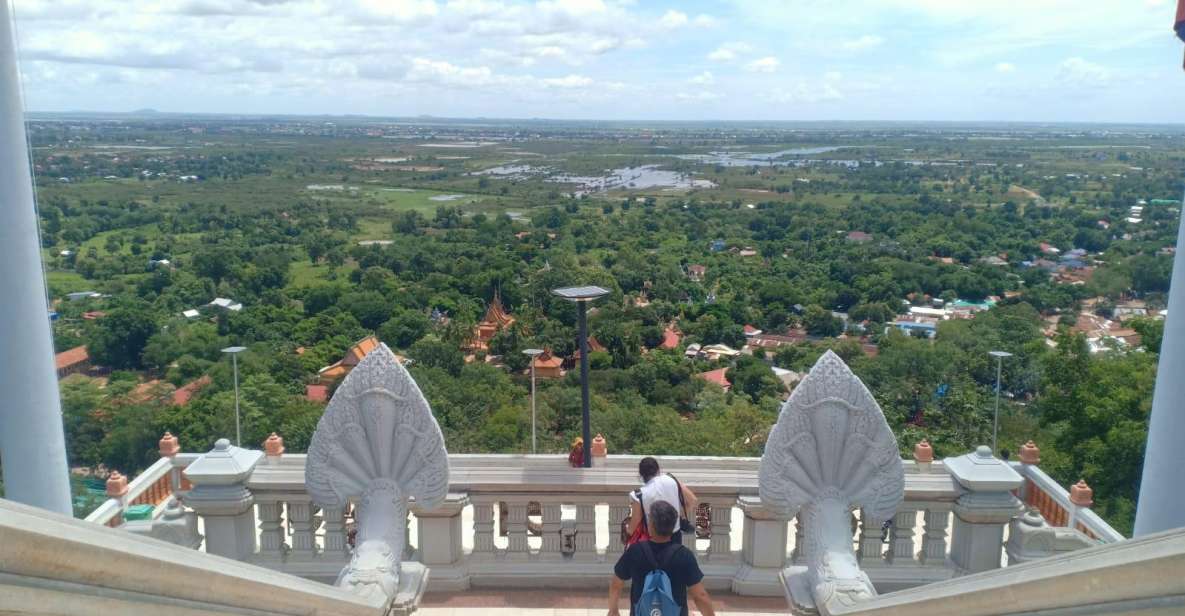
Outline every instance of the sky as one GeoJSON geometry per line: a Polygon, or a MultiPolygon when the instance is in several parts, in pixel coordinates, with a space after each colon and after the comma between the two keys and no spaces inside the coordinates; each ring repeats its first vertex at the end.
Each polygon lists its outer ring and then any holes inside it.
{"type": "Polygon", "coordinates": [[[1168,0],[199,0],[13,0],[27,109],[35,111],[129,111],[148,108],[166,112],[644,120],[756,120],[1185,122],[1185,74],[1182,70],[1183,46],[1171,30],[1176,4],[1168,0]]]}

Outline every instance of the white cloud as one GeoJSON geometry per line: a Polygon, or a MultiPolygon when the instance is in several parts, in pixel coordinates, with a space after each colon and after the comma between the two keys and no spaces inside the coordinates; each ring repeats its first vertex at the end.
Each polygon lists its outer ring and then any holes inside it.
{"type": "Polygon", "coordinates": [[[705,71],[687,80],[688,83],[696,85],[711,85],[715,81],[713,73],[709,71],[705,71]]]}
{"type": "Polygon", "coordinates": [[[840,46],[847,51],[860,51],[873,48],[879,46],[885,41],[883,37],[872,35],[865,35],[855,39],[844,41],[840,46]]]}
{"type": "Polygon", "coordinates": [[[698,91],[694,92],[680,92],[675,94],[675,99],[686,102],[705,102],[717,100],[724,98],[719,93],[708,91],[698,91]]]}
{"type": "Polygon", "coordinates": [[[582,75],[571,74],[561,78],[549,78],[540,80],[541,83],[549,87],[569,89],[576,88],[584,88],[593,84],[593,79],[582,75]]]}
{"type": "Polygon", "coordinates": [[[719,62],[726,62],[735,60],[741,55],[746,54],[752,51],[752,46],[744,42],[733,42],[721,45],[707,55],[707,59],[719,62]]]}
{"type": "Polygon", "coordinates": [[[768,73],[776,72],[780,65],[778,58],[771,56],[767,56],[751,61],[744,65],[744,70],[749,72],[768,73]]]}
{"type": "Polygon", "coordinates": [[[1106,67],[1086,60],[1080,57],[1070,57],[1059,65],[1056,77],[1058,81],[1068,86],[1095,87],[1105,86],[1109,84],[1112,78],[1112,71],[1106,67]]]}
{"type": "Polygon", "coordinates": [[[1012,63],[1004,62],[1000,62],[995,65],[996,72],[1003,73],[1011,73],[1015,71],[1016,67],[1012,63]]]}
{"type": "Polygon", "coordinates": [[[500,80],[489,67],[484,66],[476,67],[462,67],[446,61],[415,58],[407,72],[407,80],[416,82],[438,83],[453,86],[468,87],[488,85],[500,80]]]}
{"type": "Polygon", "coordinates": [[[688,24],[689,20],[688,14],[672,9],[666,11],[660,19],[659,23],[662,27],[670,29],[681,27],[688,24]]]}

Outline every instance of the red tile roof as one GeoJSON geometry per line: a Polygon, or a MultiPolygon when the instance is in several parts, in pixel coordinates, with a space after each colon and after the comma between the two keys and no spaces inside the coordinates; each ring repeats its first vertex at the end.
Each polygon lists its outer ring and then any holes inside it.
{"type": "Polygon", "coordinates": [[[726,375],[729,369],[726,367],[702,373],[695,375],[696,377],[717,385],[728,391],[731,387],[731,383],[727,380],[726,375]]]}
{"type": "Polygon", "coordinates": [[[681,339],[678,333],[669,327],[664,330],[664,335],[662,343],[661,343],[658,348],[671,350],[676,349],[680,343],[681,339]]]}
{"type": "Polygon", "coordinates": [[[55,359],[56,370],[61,370],[69,368],[85,362],[89,361],[89,355],[84,344],[60,353],[56,354],[55,359]]]}
{"type": "Polygon", "coordinates": [[[328,392],[328,386],[319,384],[310,384],[306,386],[306,399],[316,402],[325,402],[329,399],[328,392]]]}

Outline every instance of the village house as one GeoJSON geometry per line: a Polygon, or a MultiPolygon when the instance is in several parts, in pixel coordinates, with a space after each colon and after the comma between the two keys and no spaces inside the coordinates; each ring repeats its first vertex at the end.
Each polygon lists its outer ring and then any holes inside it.
{"type": "Polygon", "coordinates": [[[720,387],[727,393],[731,388],[731,384],[726,377],[729,368],[725,367],[702,373],[696,374],[695,377],[716,385],[720,387]]]}
{"type": "Polygon", "coordinates": [[[81,345],[60,353],[57,353],[55,357],[55,365],[58,377],[63,378],[72,374],[82,373],[88,370],[91,366],[89,355],[85,346],[81,345]]]}

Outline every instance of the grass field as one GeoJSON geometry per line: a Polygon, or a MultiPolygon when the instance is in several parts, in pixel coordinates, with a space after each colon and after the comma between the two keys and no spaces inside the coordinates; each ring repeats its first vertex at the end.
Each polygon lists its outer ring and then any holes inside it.
{"type": "Polygon", "coordinates": [[[498,199],[491,196],[442,191],[392,187],[357,186],[357,190],[305,190],[309,196],[349,207],[351,204],[393,212],[415,211],[430,217],[440,206],[457,206],[470,211],[494,209],[499,207],[498,199]]]}

